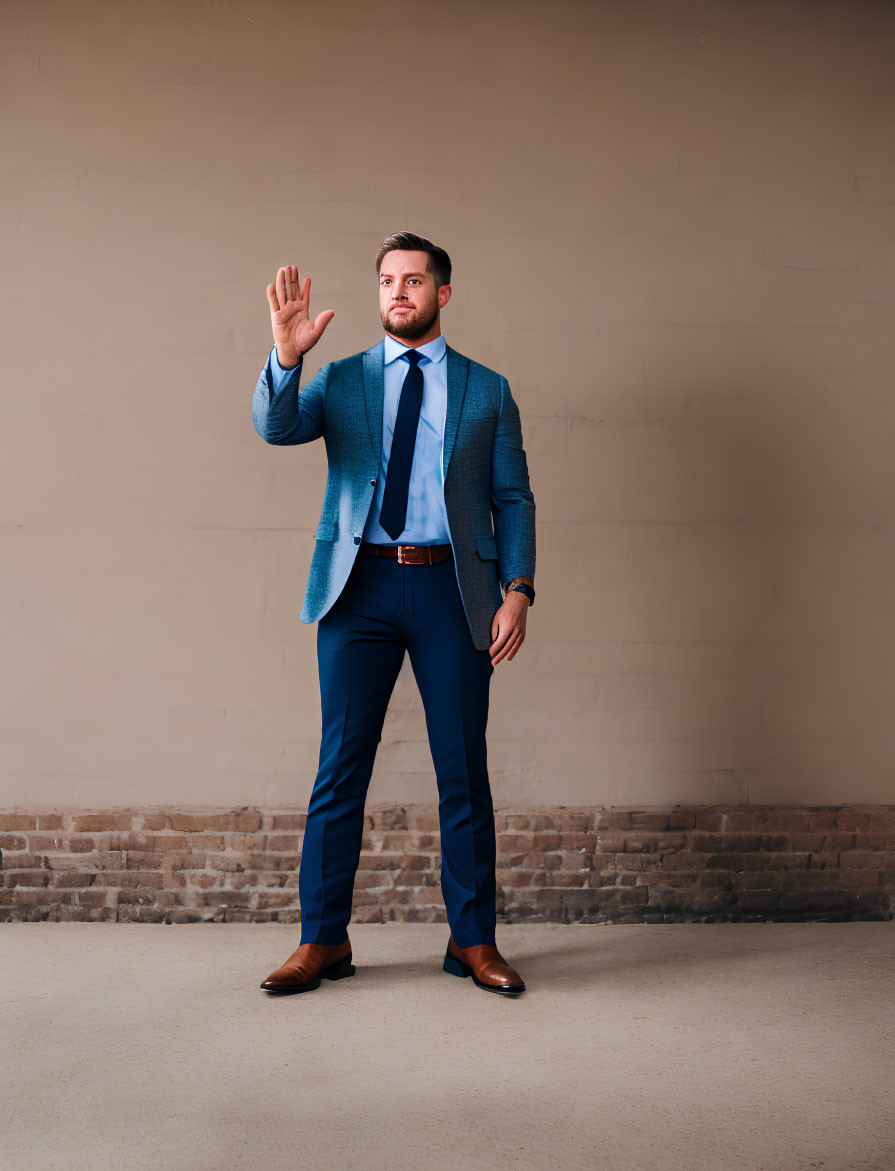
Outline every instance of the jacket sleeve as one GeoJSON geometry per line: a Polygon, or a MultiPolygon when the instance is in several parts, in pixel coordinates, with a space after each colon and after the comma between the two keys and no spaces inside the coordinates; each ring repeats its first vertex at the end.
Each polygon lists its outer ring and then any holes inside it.
{"type": "Polygon", "coordinates": [[[301,359],[296,367],[285,372],[276,361],[274,345],[259,378],[252,398],[252,417],[256,431],[266,442],[277,445],[294,445],[314,440],[324,435],[324,399],[330,364],[324,365],[300,392],[299,385],[303,363],[301,359]]]}
{"type": "Polygon", "coordinates": [[[523,447],[520,416],[507,380],[501,376],[501,407],[492,447],[490,496],[499,560],[499,580],[504,583],[518,576],[534,578],[536,554],[535,519],[535,501],[531,490],[526,455],[523,447]]]}

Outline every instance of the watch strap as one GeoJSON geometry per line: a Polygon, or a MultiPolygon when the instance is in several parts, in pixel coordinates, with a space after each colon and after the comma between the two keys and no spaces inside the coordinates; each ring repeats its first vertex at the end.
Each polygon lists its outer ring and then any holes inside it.
{"type": "Polygon", "coordinates": [[[523,582],[518,582],[509,586],[507,592],[520,592],[525,594],[529,600],[529,606],[533,605],[535,597],[535,591],[533,587],[523,582]]]}

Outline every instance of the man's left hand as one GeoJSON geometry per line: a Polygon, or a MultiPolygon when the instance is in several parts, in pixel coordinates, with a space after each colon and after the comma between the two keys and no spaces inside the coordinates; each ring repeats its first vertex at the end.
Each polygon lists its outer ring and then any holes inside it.
{"type": "Polygon", "coordinates": [[[493,641],[489,651],[493,665],[506,657],[511,661],[524,640],[526,626],[527,614],[530,604],[528,597],[523,592],[510,590],[496,613],[492,622],[491,633],[493,641]]]}

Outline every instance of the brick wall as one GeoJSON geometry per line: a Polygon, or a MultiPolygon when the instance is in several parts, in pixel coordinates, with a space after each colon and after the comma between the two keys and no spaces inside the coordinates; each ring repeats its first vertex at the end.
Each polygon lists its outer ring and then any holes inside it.
{"type": "MultiPolygon", "coordinates": [[[[615,923],[827,919],[891,919],[895,905],[895,806],[738,806],[649,808],[545,806],[497,810],[499,924],[532,921],[615,923]]],[[[0,810],[0,918],[10,921],[66,920],[168,922],[299,921],[298,873],[305,812],[286,809],[29,809],[0,810]]],[[[386,805],[368,808],[353,905],[353,922],[447,922],[439,884],[440,852],[437,811],[433,805],[386,805]]]]}

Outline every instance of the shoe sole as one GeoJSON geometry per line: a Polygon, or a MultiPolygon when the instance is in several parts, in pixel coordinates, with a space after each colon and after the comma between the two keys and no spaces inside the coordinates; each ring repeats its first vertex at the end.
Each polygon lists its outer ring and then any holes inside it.
{"type": "Polygon", "coordinates": [[[355,975],[356,967],[351,963],[352,955],[350,951],[346,956],[323,969],[310,981],[300,984],[289,986],[273,986],[263,982],[260,986],[263,991],[279,994],[293,994],[313,990],[319,987],[322,979],[336,980],[355,975]]]}
{"type": "Polygon", "coordinates": [[[488,985],[478,980],[472,967],[448,952],[444,955],[443,970],[448,973],[463,978],[471,976],[475,985],[484,990],[506,997],[515,997],[522,993],[526,987],[524,983],[517,985],[488,985]]]}

